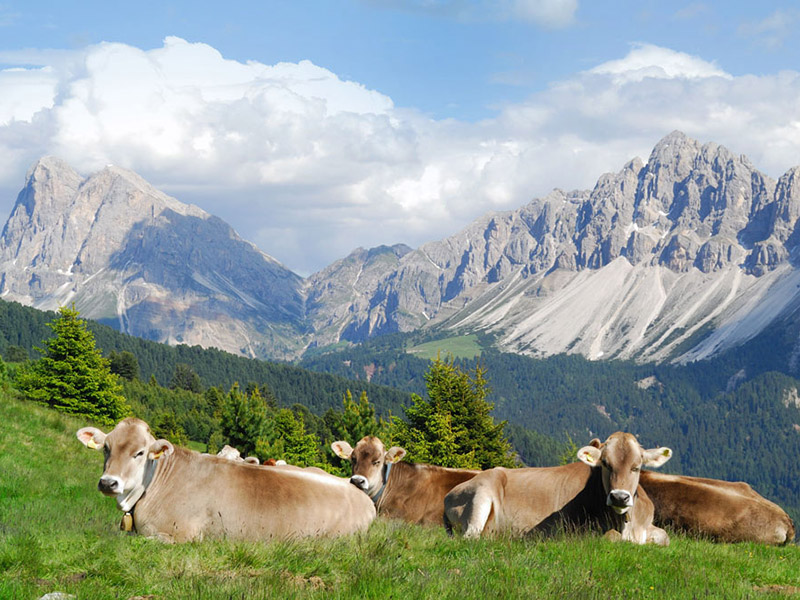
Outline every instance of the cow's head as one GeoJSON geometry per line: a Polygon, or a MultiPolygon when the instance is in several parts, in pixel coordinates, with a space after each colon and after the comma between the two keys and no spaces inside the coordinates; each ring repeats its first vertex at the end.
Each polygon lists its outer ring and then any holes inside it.
{"type": "Polygon", "coordinates": [[[146,489],[154,473],[156,462],[160,457],[170,455],[174,450],[172,444],[165,439],[155,440],[146,422],[133,418],[127,418],[119,423],[108,435],[95,427],[86,427],[79,430],[76,435],[83,444],[92,449],[102,451],[105,457],[104,470],[97,487],[103,494],[116,497],[119,508],[126,511],[130,510],[146,489]]]}
{"type": "Polygon", "coordinates": [[[631,433],[615,432],[602,444],[596,439],[578,451],[578,459],[592,467],[601,468],[603,485],[607,495],[606,504],[618,514],[622,515],[629,511],[634,504],[642,466],[654,468],[659,467],[668,461],[672,455],[671,449],[664,447],[645,450],[631,433]]]}
{"type": "Polygon", "coordinates": [[[354,449],[345,441],[336,441],[331,444],[334,453],[341,458],[350,460],[352,467],[352,475],[349,481],[364,491],[373,499],[384,486],[384,473],[386,465],[398,462],[406,455],[406,450],[401,447],[394,446],[387,451],[381,440],[374,436],[366,436],[359,441],[354,449]]]}

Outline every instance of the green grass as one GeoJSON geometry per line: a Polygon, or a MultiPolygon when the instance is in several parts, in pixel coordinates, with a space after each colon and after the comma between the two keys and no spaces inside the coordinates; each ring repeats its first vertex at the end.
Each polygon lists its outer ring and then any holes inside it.
{"type": "Polygon", "coordinates": [[[355,598],[439,599],[532,598],[785,598],[800,594],[800,551],[797,546],[774,548],[751,544],[729,545],[697,541],[674,535],[670,548],[611,543],[596,535],[564,536],[548,540],[478,540],[449,539],[441,528],[423,528],[396,522],[376,521],[365,534],[333,539],[318,539],[263,543],[236,543],[218,539],[174,546],[117,531],[120,516],[113,501],[95,491],[103,457],[82,447],[73,433],[86,423],[0,394],[0,599],[31,599],[56,590],[73,594],[79,599],[127,598],[150,595],[160,599],[355,598]]]}
{"type": "Polygon", "coordinates": [[[207,452],[207,444],[200,442],[189,440],[186,447],[192,450],[199,452],[207,452]]]}
{"type": "Polygon", "coordinates": [[[434,359],[440,354],[444,357],[449,354],[456,358],[470,359],[480,355],[482,351],[477,336],[473,334],[458,336],[422,343],[406,349],[406,353],[413,354],[420,358],[430,360],[434,359]]]}

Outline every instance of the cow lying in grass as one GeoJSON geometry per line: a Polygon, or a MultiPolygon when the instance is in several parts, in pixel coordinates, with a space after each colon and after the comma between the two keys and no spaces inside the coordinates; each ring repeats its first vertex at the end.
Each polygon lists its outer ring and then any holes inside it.
{"type": "Polygon", "coordinates": [[[97,487],[105,495],[115,497],[119,508],[126,514],[122,522],[141,534],[178,542],[214,537],[254,540],[303,536],[336,535],[365,530],[375,517],[375,508],[370,499],[346,480],[321,472],[313,472],[297,469],[263,467],[202,454],[174,446],[165,439],[155,440],[146,422],[133,418],[122,420],[108,435],[95,427],[82,428],[77,433],[78,439],[88,447],[103,452],[105,457],[104,470],[97,487]]]}
{"type": "Polygon", "coordinates": [[[330,446],[338,456],[351,462],[353,474],[349,481],[365,492],[375,503],[379,515],[391,518],[398,518],[412,523],[442,525],[444,496],[456,485],[474,477],[480,471],[447,468],[423,464],[411,464],[402,461],[406,454],[405,449],[396,446],[386,450],[382,441],[373,435],[361,439],[353,449],[347,441],[335,441],[330,446]]]}
{"type": "Polygon", "coordinates": [[[588,527],[601,529],[612,539],[621,539],[639,544],[650,543],[668,545],[669,539],[665,531],[653,525],[654,506],[638,483],[642,466],[657,467],[662,465],[672,456],[669,448],[643,449],[632,434],[616,432],[603,445],[595,440],[593,444],[580,449],[578,453],[579,462],[557,467],[511,469],[498,467],[484,471],[452,489],[444,498],[445,522],[448,529],[455,528],[468,537],[499,533],[525,535],[538,531],[548,533],[559,527],[582,529],[588,527]]]}
{"type": "Polygon", "coordinates": [[[792,541],[795,533],[794,523],[782,508],[759,495],[745,482],[728,482],[719,480],[642,471],[639,483],[645,489],[655,508],[655,523],[662,526],[670,526],[692,534],[723,542],[737,542],[750,541],[769,544],[784,544],[792,541]]]}

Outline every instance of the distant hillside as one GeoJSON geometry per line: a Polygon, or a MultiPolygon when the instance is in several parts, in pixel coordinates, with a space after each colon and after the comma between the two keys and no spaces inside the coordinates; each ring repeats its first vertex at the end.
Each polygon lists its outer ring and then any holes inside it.
{"type": "MultiPolygon", "coordinates": [[[[107,326],[88,320],[88,325],[95,335],[97,345],[106,356],[112,351],[129,351],[137,357],[140,368],[140,378],[147,381],[153,374],[161,385],[169,385],[178,363],[188,364],[199,376],[204,386],[215,386],[226,390],[237,381],[243,386],[252,383],[269,387],[282,405],[302,404],[319,415],[329,408],[341,409],[343,395],[349,389],[356,398],[363,390],[381,414],[401,413],[403,405],[408,404],[408,393],[360,380],[351,380],[335,375],[314,372],[295,366],[240,357],[219,350],[185,346],[170,346],[123,334],[107,326]]],[[[53,334],[46,325],[56,317],[55,313],[41,311],[12,302],[0,301],[0,353],[4,353],[7,347],[13,345],[25,348],[33,360],[41,356],[32,348],[42,346],[42,341],[53,334]]]]}

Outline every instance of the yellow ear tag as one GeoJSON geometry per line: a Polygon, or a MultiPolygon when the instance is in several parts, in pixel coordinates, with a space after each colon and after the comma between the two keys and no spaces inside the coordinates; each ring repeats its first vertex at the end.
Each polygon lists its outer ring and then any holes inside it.
{"type": "Polygon", "coordinates": [[[588,452],[584,452],[583,455],[584,460],[588,462],[593,463],[595,462],[593,455],[588,452]]]}
{"type": "Polygon", "coordinates": [[[159,451],[154,453],[153,454],[152,452],[150,456],[152,460],[157,460],[163,455],[164,451],[162,450],[159,451]]]}
{"type": "Polygon", "coordinates": [[[671,451],[669,448],[665,448],[662,453],[663,456],[671,456],[671,451]]]}
{"type": "Polygon", "coordinates": [[[86,444],[88,448],[93,449],[97,449],[99,446],[94,440],[93,438],[89,438],[91,439],[86,444]]]}

